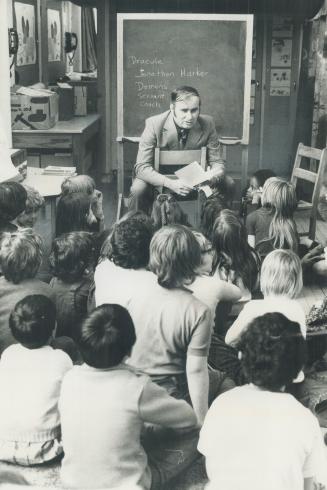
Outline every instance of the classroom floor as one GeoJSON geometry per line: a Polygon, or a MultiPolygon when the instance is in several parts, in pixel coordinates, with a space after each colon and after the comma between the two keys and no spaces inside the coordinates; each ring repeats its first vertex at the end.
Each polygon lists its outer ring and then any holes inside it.
{"type": "MultiPolygon", "coordinates": [[[[60,468],[58,464],[51,464],[46,467],[23,468],[4,463],[0,463],[0,477],[2,472],[11,471],[25,477],[29,484],[50,488],[61,488],[59,473],[60,468]]],[[[201,458],[188,470],[189,471],[174,483],[169,484],[169,490],[204,490],[206,482],[206,476],[203,457],[201,458]]],[[[104,211],[106,227],[109,227],[115,222],[117,201],[115,182],[108,184],[102,184],[97,187],[103,192],[104,211]]],[[[322,299],[327,295],[327,280],[325,284],[305,286],[301,299],[302,304],[306,312],[309,310],[313,303],[322,299]]],[[[41,217],[37,225],[37,229],[48,242],[50,241],[50,228],[47,220],[49,216],[49,210],[46,210],[45,214],[41,217]]],[[[327,223],[321,220],[317,220],[317,227],[316,240],[323,243],[327,242],[327,223]]],[[[307,226],[308,220],[303,213],[296,216],[296,220],[299,232],[305,231],[307,226]]],[[[323,428],[323,433],[327,430],[323,428]]]]}

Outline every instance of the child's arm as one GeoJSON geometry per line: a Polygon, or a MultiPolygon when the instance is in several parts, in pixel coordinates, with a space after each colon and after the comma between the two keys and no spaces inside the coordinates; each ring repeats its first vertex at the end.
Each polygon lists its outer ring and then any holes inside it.
{"type": "Polygon", "coordinates": [[[250,235],[249,233],[248,238],[248,243],[253,249],[255,246],[255,235],[250,235]]]}
{"type": "Polygon", "coordinates": [[[233,345],[237,344],[238,339],[243,331],[252,319],[252,316],[248,314],[248,305],[252,303],[247,303],[244,307],[240,313],[237,318],[228,330],[225,337],[225,343],[229,345],[233,345]]]}
{"type": "Polygon", "coordinates": [[[217,299],[218,301],[235,302],[239,300],[242,296],[242,293],[239,287],[228,281],[224,281],[220,279],[216,276],[212,276],[217,278],[217,299]]]}
{"type": "Polygon", "coordinates": [[[186,364],[186,373],[188,385],[188,388],[192,404],[197,417],[198,423],[202,425],[208,409],[209,380],[207,361],[207,357],[197,356],[188,354],[186,364]]]}
{"type": "Polygon", "coordinates": [[[197,423],[195,414],[191,406],[185,400],[178,400],[170,396],[167,391],[154,383],[149,379],[143,389],[139,402],[139,413],[143,421],[148,423],[155,424],[175,429],[187,429],[195,427],[197,423]]]}

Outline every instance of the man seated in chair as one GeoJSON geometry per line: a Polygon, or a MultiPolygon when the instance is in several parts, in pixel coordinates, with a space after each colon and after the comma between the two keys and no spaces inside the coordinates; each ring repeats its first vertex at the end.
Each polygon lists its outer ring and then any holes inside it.
{"type": "Polygon", "coordinates": [[[214,185],[214,180],[224,178],[228,191],[232,195],[234,188],[234,180],[225,176],[225,163],[222,157],[222,149],[220,145],[213,118],[208,115],[200,115],[201,98],[195,87],[183,86],[174,90],[171,94],[171,102],[169,111],[150,117],[146,120],[145,128],[141,137],[135,167],[135,177],[132,184],[129,207],[133,208],[138,198],[140,207],[145,208],[152,204],[154,187],[165,187],[171,192],[181,196],[187,196],[192,189],[180,179],[173,179],[159,173],[154,168],[154,158],[155,148],[158,147],[163,150],[195,150],[207,146],[207,162],[210,167],[217,169],[217,174],[211,183],[214,185]]]}

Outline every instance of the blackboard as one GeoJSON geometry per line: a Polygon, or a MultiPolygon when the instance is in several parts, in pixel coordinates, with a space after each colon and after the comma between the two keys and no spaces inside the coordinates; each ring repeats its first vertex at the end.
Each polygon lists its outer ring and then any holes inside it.
{"type": "Polygon", "coordinates": [[[248,144],[250,100],[253,15],[183,14],[118,14],[117,44],[118,118],[118,136],[136,137],[141,135],[146,117],[163,112],[169,109],[171,91],[178,86],[187,85],[195,87],[201,95],[201,111],[214,117],[219,136],[240,139],[243,144],[248,144]]]}

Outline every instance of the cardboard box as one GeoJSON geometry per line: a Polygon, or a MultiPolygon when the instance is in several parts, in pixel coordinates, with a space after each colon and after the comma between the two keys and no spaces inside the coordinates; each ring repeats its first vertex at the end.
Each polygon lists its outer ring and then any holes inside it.
{"type": "Polygon", "coordinates": [[[38,90],[23,88],[11,94],[11,109],[12,129],[22,129],[26,130],[41,129],[49,129],[55,125],[58,120],[58,94],[47,90],[38,90]]]}

